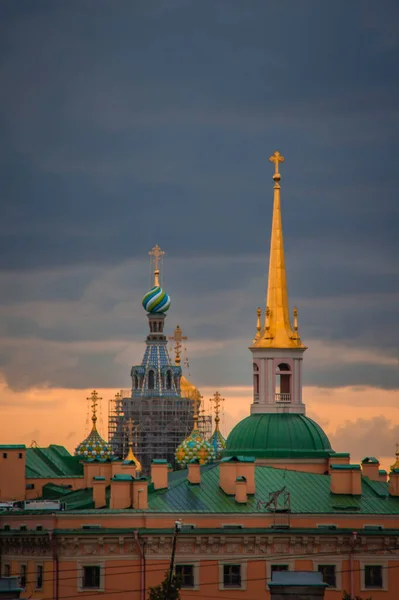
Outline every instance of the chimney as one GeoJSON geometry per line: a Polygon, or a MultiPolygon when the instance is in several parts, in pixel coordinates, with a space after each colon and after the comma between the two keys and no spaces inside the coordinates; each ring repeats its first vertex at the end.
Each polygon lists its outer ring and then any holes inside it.
{"type": "Polygon", "coordinates": [[[379,468],[380,464],[377,458],[373,457],[365,457],[362,461],[362,474],[367,477],[371,480],[376,481],[380,480],[379,472],[379,468]]]}
{"type": "Polygon", "coordinates": [[[389,492],[390,496],[399,496],[399,469],[394,469],[390,472],[389,481],[389,492]]]}
{"type": "Polygon", "coordinates": [[[163,459],[153,459],[151,465],[151,479],[155,490],[168,488],[168,465],[167,460],[163,459]]]}
{"type": "Polygon", "coordinates": [[[106,506],[106,480],[104,476],[94,476],[92,483],[93,493],[93,497],[95,508],[102,508],[106,506]]]}
{"type": "Polygon", "coordinates": [[[379,469],[379,478],[378,480],[383,482],[387,482],[387,471],[383,469],[379,469]]]}
{"type": "Polygon", "coordinates": [[[330,490],[332,494],[361,495],[362,491],[361,478],[361,472],[360,465],[356,464],[341,465],[338,464],[330,466],[331,479],[330,484],[330,490]]]}
{"type": "Polygon", "coordinates": [[[188,482],[192,485],[198,485],[201,483],[201,479],[200,464],[198,459],[194,459],[189,462],[188,467],[188,482]]]}
{"type": "Polygon", "coordinates": [[[255,494],[256,489],[255,482],[255,458],[251,457],[242,457],[238,457],[239,461],[236,466],[236,477],[245,477],[247,484],[247,494],[251,495],[255,494]]]}
{"type": "Polygon", "coordinates": [[[329,465],[330,475],[331,473],[331,469],[332,465],[346,465],[350,464],[350,454],[348,453],[334,453],[330,455],[329,460],[329,465]]]}
{"type": "Polygon", "coordinates": [[[236,457],[226,457],[221,460],[219,467],[219,485],[222,490],[228,495],[235,495],[236,489],[236,480],[237,476],[236,472],[237,470],[236,466],[239,459],[236,457]]]}
{"type": "Polygon", "coordinates": [[[245,503],[248,501],[247,488],[247,481],[245,477],[241,476],[236,478],[236,487],[235,498],[236,502],[241,503],[245,503]]]}
{"type": "Polygon", "coordinates": [[[132,503],[132,485],[133,477],[128,474],[115,474],[111,480],[111,488],[110,509],[123,509],[131,507],[132,503]]]}
{"type": "Polygon", "coordinates": [[[139,510],[143,510],[148,508],[148,479],[145,477],[140,477],[133,480],[132,489],[132,504],[134,509],[139,510]]]}

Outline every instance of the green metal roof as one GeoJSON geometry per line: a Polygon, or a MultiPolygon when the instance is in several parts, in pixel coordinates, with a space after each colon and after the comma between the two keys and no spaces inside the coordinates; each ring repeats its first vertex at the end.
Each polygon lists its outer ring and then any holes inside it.
{"type": "MultiPolygon", "coordinates": [[[[347,514],[388,515],[399,515],[399,497],[390,497],[388,482],[373,481],[366,477],[362,476],[362,494],[357,496],[330,493],[330,476],[275,468],[266,466],[255,466],[256,492],[254,496],[249,496],[247,503],[236,503],[234,496],[227,496],[219,486],[219,463],[201,467],[201,484],[194,486],[190,485],[187,479],[187,471],[178,471],[170,474],[168,488],[154,491],[150,484],[148,498],[149,506],[147,510],[142,512],[182,514],[210,513],[245,514],[268,512],[258,503],[268,501],[270,493],[285,488],[290,492],[291,508],[292,514],[308,514],[331,515],[347,514]]],[[[66,509],[77,514],[81,511],[86,512],[94,509],[93,494],[92,488],[73,491],[64,486],[57,486],[54,482],[43,487],[43,499],[58,499],[66,504],[66,509]]],[[[111,514],[126,511],[110,510],[105,508],[97,512],[104,514],[105,510],[111,514]]],[[[109,507],[110,485],[106,489],[107,506],[109,507]]]]}
{"type": "Polygon", "coordinates": [[[248,503],[238,504],[232,496],[228,496],[219,488],[219,469],[217,464],[212,467],[201,471],[201,484],[197,486],[190,486],[185,478],[177,479],[165,490],[159,490],[149,494],[149,510],[156,512],[173,513],[259,513],[258,502],[268,500],[270,493],[286,487],[291,497],[291,510],[293,514],[335,514],[352,512],[358,514],[399,514],[399,497],[389,496],[387,483],[370,481],[367,477],[362,477],[362,496],[331,494],[330,489],[330,476],[280,469],[264,466],[256,466],[256,495],[248,497],[248,503]]]}
{"type": "Polygon", "coordinates": [[[76,477],[83,476],[83,466],[77,457],[71,455],[63,446],[55,445],[51,445],[45,448],[34,447],[26,449],[26,478],[43,478],[76,477]]]}
{"type": "Polygon", "coordinates": [[[254,414],[244,419],[235,426],[228,437],[223,455],[225,457],[235,455],[252,456],[258,458],[272,457],[277,458],[308,458],[326,457],[331,455],[331,445],[325,433],[317,423],[304,415],[283,413],[281,414],[254,414]]]}

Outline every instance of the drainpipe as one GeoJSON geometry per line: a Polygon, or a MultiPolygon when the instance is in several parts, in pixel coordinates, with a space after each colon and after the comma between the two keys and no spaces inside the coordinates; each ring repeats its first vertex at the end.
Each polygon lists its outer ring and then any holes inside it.
{"type": "Polygon", "coordinates": [[[355,598],[354,585],[354,548],[356,543],[357,537],[357,532],[355,531],[353,532],[352,533],[352,541],[350,554],[349,558],[350,558],[349,562],[350,578],[350,592],[351,600],[355,598]]]}
{"type": "Polygon", "coordinates": [[[54,536],[53,531],[49,531],[50,542],[52,547],[53,567],[53,600],[59,600],[59,565],[57,548],[56,539],[54,536]]]}
{"type": "Polygon", "coordinates": [[[140,556],[141,581],[140,586],[140,599],[145,600],[146,580],[146,561],[144,549],[144,540],[141,544],[140,539],[139,533],[136,529],[134,532],[134,536],[140,556]]]}

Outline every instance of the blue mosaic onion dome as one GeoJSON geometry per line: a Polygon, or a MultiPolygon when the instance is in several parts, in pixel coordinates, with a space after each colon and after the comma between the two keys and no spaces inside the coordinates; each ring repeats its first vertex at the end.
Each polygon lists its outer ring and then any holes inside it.
{"type": "Polygon", "coordinates": [[[75,451],[75,456],[85,459],[94,459],[92,458],[108,459],[112,457],[113,453],[112,446],[101,437],[98,432],[94,427],[91,432],[87,438],[78,445],[75,451]]]}
{"type": "Polygon", "coordinates": [[[176,461],[181,468],[185,468],[190,461],[194,459],[197,459],[201,465],[205,465],[215,460],[216,456],[215,451],[212,445],[204,439],[198,429],[195,428],[189,436],[177,447],[175,454],[176,461]]]}
{"type": "Polygon", "coordinates": [[[215,454],[217,459],[221,459],[222,453],[226,445],[226,440],[221,433],[219,429],[215,429],[215,430],[209,440],[209,442],[212,446],[214,448],[215,454]]]}
{"type": "Polygon", "coordinates": [[[171,302],[170,296],[159,286],[154,286],[150,291],[146,293],[142,301],[142,304],[145,310],[149,313],[165,313],[169,309],[171,302]]]}

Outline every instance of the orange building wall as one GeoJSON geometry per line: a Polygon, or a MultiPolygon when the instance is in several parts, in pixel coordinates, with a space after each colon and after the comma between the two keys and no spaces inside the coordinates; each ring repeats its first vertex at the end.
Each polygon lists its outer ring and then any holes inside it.
{"type": "Polygon", "coordinates": [[[25,448],[12,448],[2,447],[0,450],[0,501],[25,500],[25,448]],[[7,457],[3,458],[5,454],[7,457]]]}
{"type": "MultiPolygon", "coordinates": [[[[108,600],[118,600],[124,594],[133,600],[140,600],[141,580],[140,560],[131,557],[110,559],[99,556],[88,556],[60,561],[59,566],[58,600],[74,597],[92,597],[102,592],[108,600]],[[79,565],[100,564],[104,565],[104,589],[100,592],[95,590],[79,591],[79,565]]],[[[181,589],[182,600],[189,600],[200,597],[212,600],[220,598],[251,600],[270,598],[266,579],[267,563],[285,562],[281,555],[275,560],[271,557],[259,560],[247,560],[246,590],[233,589],[219,590],[219,561],[229,563],[242,562],[242,557],[222,557],[211,555],[202,559],[199,568],[199,590],[181,589]]],[[[37,600],[53,598],[53,560],[31,560],[15,559],[8,561],[3,557],[3,563],[11,564],[11,574],[19,576],[21,564],[26,564],[28,572],[26,589],[23,595],[37,600]],[[44,568],[43,589],[35,590],[36,564],[42,564],[44,568]]],[[[360,561],[354,559],[353,582],[353,594],[366,598],[370,597],[374,600],[397,600],[399,587],[399,560],[391,560],[387,563],[388,571],[389,591],[361,589],[360,561]]],[[[146,566],[146,582],[145,589],[159,584],[163,579],[169,567],[169,560],[147,557],[146,566]]],[[[344,591],[349,592],[351,586],[348,557],[337,555],[337,560],[342,560],[341,575],[341,590],[326,590],[325,600],[341,600],[344,591]]],[[[293,560],[295,571],[313,571],[313,560],[305,559],[293,559],[287,554],[287,560],[293,560]]],[[[176,563],[188,564],[192,563],[193,558],[177,554],[176,563]]],[[[323,558],[315,554],[314,559],[322,562],[323,558]]],[[[375,562],[379,563],[380,557],[375,562]]]]}
{"type": "Polygon", "coordinates": [[[71,485],[71,490],[75,490],[80,489],[85,487],[84,479],[83,477],[71,478],[67,477],[63,478],[26,478],[26,484],[33,484],[35,489],[26,489],[26,499],[30,500],[38,498],[42,496],[42,490],[45,485],[49,483],[62,486],[65,485],[71,485]]]}

